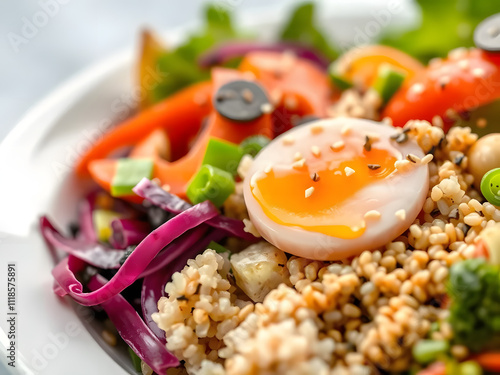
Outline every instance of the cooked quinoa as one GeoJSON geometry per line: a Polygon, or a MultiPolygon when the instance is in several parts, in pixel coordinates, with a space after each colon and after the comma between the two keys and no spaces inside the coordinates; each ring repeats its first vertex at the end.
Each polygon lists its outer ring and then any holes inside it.
{"type": "MultiPolygon", "coordinates": [[[[468,162],[467,151],[478,139],[468,128],[455,127],[444,135],[441,119],[436,118],[433,125],[424,121],[411,121],[402,129],[396,129],[395,140],[401,143],[413,138],[428,155],[421,160],[409,154],[403,169],[414,163],[429,163],[429,191],[421,213],[404,234],[379,249],[363,252],[355,258],[336,262],[326,262],[288,256],[280,280],[261,302],[254,302],[242,292],[232,272],[229,257],[209,249],[192,260],[166,286],[167,297],[163,297],[158,304],[159,312],[152,317],[166,333],[167,348],[183,361],[189,374],[235,375],[252,374],[377,374],[379,370],[394,371],[408,370],[412,360],[411,349],[417,341],[429,335],[433,322],[439,322],[439,329],[432,332],[432,339],[450,339],[453,335],[451,327],[446,321],[449,312],[441,307],[445,292],[445,282],[452,264],[473,256],[476,242],[482,230],[500,221],[500,211],[491,204],[483,201],[481,194],[472,186],[474,179],[466,170],[468,162]]],[[[363,95],[349,89],[331,114],[376,119],[380,101],[370,93],[363,95]]],[[[224,208],[227,216],[248,220],[241,192],[238,188],[236,193],[226,201],[224,208]]],[[[451,348],[451,354],[460,360],[468,355],[467,347],[456,345],[451,348]]],[[[245,158],[238,172],[243,176],[252,161],[245,158]]],[[[233,250],[242,248],[236,240],[226,244],[233,250]]],[[[261,242],[255,246],[270,247],[269,243],[261,242]]]]}

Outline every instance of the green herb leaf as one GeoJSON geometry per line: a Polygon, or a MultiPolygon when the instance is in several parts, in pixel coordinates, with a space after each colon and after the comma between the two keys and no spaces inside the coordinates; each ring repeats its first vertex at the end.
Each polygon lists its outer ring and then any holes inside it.
{"type": "Polygon", "coordinates": [[[216,45],[223,42],[234,39],[248,39],[248,35],[243,34],[235,29],[229,11],[221,5],[214,4],[207,7],[205,13],[205,24],[202,31],[191,35],[186,42],[175,49],[161,55],[158,60],[158,68],[164,77],[158,85],[152,90],[153,102],[157,102],[183,88],[197,82],[209,79],[210,75],[209,71],[199,67],[197,61],[200,55],[216,45]]]}
{"type": "Polygon", "coordinates": [[[455,339],[475,351],[487,348],[500,337],[500,281],[500,267],[488,263],[483,259],[469,259],[452,266],[447,286],[449,296],[451,300],[449,320],[453,328],[455,339]]]}
{"type": "Polygon", "coordinates": [[[297,7],[292,14],[289,21],[283,29],[281,33],[281,39],[287,41],[293,41],[305,45],[310,46],[321,52],[327,57],[333,60],[339,55],[331,46],[330,43],[321,30],[315,25],[317,24],[314,18],[315,8],[315,4],[312,2],[305,2],[297,7]]]}
{"type": "Polygon", "coordinates": [[[433,57],[445,57],[449,51],[455,48],[473,46],[473,31],[480,22],[487,17],[498,12],[498,3],[494,1],[460,0],[418,0],[422,13],[422,23],[415,29],[404,33],[388,34],[380,43],[393,46],[406,52],[426,63],[433,57]]]}

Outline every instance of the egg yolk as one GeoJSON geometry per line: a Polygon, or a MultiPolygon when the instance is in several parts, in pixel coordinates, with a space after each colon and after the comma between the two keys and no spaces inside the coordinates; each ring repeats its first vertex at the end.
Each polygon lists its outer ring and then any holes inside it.
{"type": "Polygon", "coordinates": [[[352,196],[366,186],[391,175],[395,169],[394,164],[397,159],[390,151],[373,147],[370,151],[355,149],[346,145],[347,152],[336,153],[325,149],[321,158],[313,157],[307,159],[303,167],[275,166],[270,171],[256,178],[251,188],[254,196],[266,215],[275,222],[282,225],[293,226],[339,238],[346,239],[357,238],[363,234],[366,226],[362,209],[363,202],[359,202],[360,209],[353,212],[343,206],[352,196]],[[346,167],[355,170],[353,174],[347,175],[345,171],[346,167]],[[305,191],[311,187],[315,188],[310,195],[306,197],[305,191]]]}

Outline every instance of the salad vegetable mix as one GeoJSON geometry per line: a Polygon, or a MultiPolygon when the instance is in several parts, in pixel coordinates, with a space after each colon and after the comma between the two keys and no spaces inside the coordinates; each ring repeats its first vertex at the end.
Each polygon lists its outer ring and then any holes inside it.
{"type": "Polygon", "coordinates": [[[173,49],[148,31],[144,32],[136,77],[142,91],[137,114],[112,128],[85,153],[74,167],[77,177],[96,184],[76,209],[79,217],[69,237],[54,227],[47,216],[40,219],[40,230],[57,264],[53,270],[55,294],[103,311],[115,330],[102,335],[118,335],[129,347],[131,366],[144,374],[408,374],[430,375],[500,373],[500,47],[500,14],[494,16],[494,2],[420,0],[422,27],[397,35],[385,34],[378,44],[358,46],[341,53],[316,23],[314,2],[298,5],[275,43],[263,43],[236,28],[229,12],[219,6],[208,6],[204,28],[173,49]],[[159,69],[161,81],[150,86],[150,69],[159,69]]]}

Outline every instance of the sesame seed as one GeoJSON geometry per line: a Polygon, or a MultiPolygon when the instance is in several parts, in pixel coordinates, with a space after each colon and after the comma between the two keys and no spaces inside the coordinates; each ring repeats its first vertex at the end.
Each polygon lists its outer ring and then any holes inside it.
{"type": "Polygon", "coordinates": [[[404,143],[408,141],[408,137],[407,133],[404,132],[400,134],[395,138],[395,141],[399,144],[400,144],[404,143]]]}
{"type": "Polygon", "coordinates": [[[272,164],[270,164],[266,166],[264,170],[265,173],[267,174],[271,172],[272,170],[272,166],[273,168],[272,164]]]}
{"type": "Polygon", "coordinates": [[[381,217],[381,213],[379,211],[375,210],[371,210],[367,212],[366,212],[364,216],[365,219],[379,219],[381,217]]]}
{"type": "Polygon", "coordinates": [[[341,135],[345,136],[349,134],[351,129],[351,126],[349,125],[344,125],[341,130],[341,135]]]}
{"type": "Polygon", "coordinates": [[[342,149],[345,145],[346,144],[342,141],[338,141],[334,143],[329,147],[334,151],[338,151],[342,149]]]}
{"type": "Polygon", "coordinates": [[[289,135],[288,135],[283,138],[283,144],[286,145],[290,145],[294,144],[295,140],[293,136],[289,135]]]}
{"type": "Polygon", "coordinates": [[[433,160],[433,156],[432,154],[428,154],[424,156],[421,160],[421,164],[425,165],[429,163],[433,160]]]}
{"type": "Polygon", "coordinates": [[[321,151],[319,147],[315,145],[314,144],[311,148],[311,151],[314,156],[319,157],[321,153],[321,151]]]}
{"type": "Polygon", "coordinates": [[[376,164],[369,164],[367,165],[370,170],[376,170],[382,167],[380,166],[382,165],[376,164]]]}
{"type": "Polygon", "coordinates": [[[477,118],[476,125],[480,128],[485,128],[487,125],[487,120],[484,118],[479,118],[478,120],[477,118]]]}
{"type": "Polygon", "coordinates": [[[309,198],[313,193],[315,189],[315,188],[311,186],[310,188],[309,186],[309,188],[305,190],[305,198],[309,198]]]}
{"type": "Polygon", "coordinates": [[[261,105],[261,112],[264,114],[268,114],[272,113],[274,108],[273,107],[270,103],[265,103],[261,105]]]}
{"type": "Polygon", "coordinates": [[[368,152],[371,151],[371,146],[372,148],[371,141],[371,140],[369,136],[367,134],[365,137],[365,142],[363,146],[364,150],[368,152]]]}
{"type": "Polygon", "coordinates": [[[306,162],[307,161],[303,158],[293,163],[292,166],[294,168],[303,168],[306,162]]]}
{"type": "Polygon", "coordinates": [[[420,158],[413,154],[407,154],[406,159],[410,161],[412,163],[416,163],[420,161],[420,158]]]}
{"type": "Polygon", "coordinates": [[[245,102],[250,103],[253,101],[254,96],[251,90],[247,88],[246,88],[242,90],[241,95],[245,102]]]}
{"type": "Polygon", "coordinates": [[[316,182],[320,180],[320,177],[318,173],[315,172],[310,175],[310,176],[313,181],[316,182]]]}
{"type": "Polygon", "coordinates": [[[334,175],[342,175],[341,171],[336,171],[335,170],[334,175]]]}
{"type": "Polygon", "coordinates": [[[346,176],[350,176],[355,173],[355,170],[349,167],[345,167],[344,169],[346,176]]]}
{"type": "Polygon", "coordinates": [[[407,160],[397,160],[394,164],[394,166],[397,170],[402,171],[406,170],[410,164],[411,163],[407,160]]]}
{"type": "Polygon", "coordinates": [[[392,118],[388,117],[384,117],[381,121],[383,123],[387,125],[391,126],[393,125],[393,121],[392,118]]]}
{"type": "Polygon", "coordinates": [[[472,72],[471,72],[474,77],[481,78],[485,76],[485,70],[481,68],[476,68],[472,69],[472,72]]]}
{"type": "Polygon", "coordinates": [[[425,88],[425,86],[421,83],[415,83],[410,87],[410,91],[415,94],[420,94],[424,92],[425,88]]]}
{"type": "Polygon", "coordinates": [[[294,155],[294,161],[298,161],[302,159],[303,159],[303,157],[301,153],[297,151],[294,155]]]}
{"type": "Polygon", "coordinates": [[[468,52],[467,48],[463,47],[459,47],[449,51],[448,56],[449,58],[453,60],[457,60],[463,58],[464,58],[467,56],[468,52]]]}
{"type": "Polygon", "coordinates": [[[311,133],[316,135],[322,133],[324,129],[323,126],[322,126],[318,124],[314,124],[316,125],[312,125],[310,128],[311,133]]]}
{"type": "Polygon", "coordinates": [[[467,70],[469,68],[470,64],[468,60],[461,60],[457,63],[459,67],[459,68],[463,70],[467,70]]]}
{"type": "Polygon", "coordinates": [[[454,159],[454,164],[458,166],[460,166],[462,163],[465,157],[464,153],[459,155],[454,159]]]}
{"type": "Polygon", "coordinates": [[[406,211],[403,209],[401,209],[395,212],[395,214],[396,218],[402,221],[404,221],[406,218],[406,211]]]}

